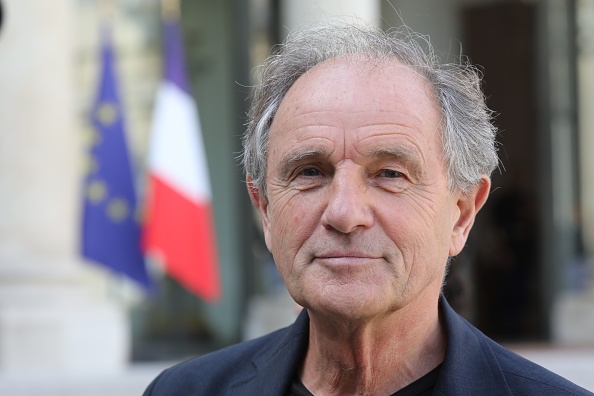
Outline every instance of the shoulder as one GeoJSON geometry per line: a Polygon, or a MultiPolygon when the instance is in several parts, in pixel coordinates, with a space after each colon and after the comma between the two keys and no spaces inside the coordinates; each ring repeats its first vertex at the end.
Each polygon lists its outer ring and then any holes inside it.
{"type": "Polygon", "coordinates": [[[477,336],[482,339],[483,346],[491,350],[510,389],[514,394],[523,395],[592,395],[592,393],[584,389],[564,378],[552,372],[537,364],[522,357],[500,345],[486,336],[472,325],[468,324],[477,336]]]}
{"type": "Polygon", "coordinates": [[[463,394],[504,395],[593,395],[593,394],[556,374],[516,354],[493,341],[470,323],[453,311],[443,296],[440,301],[440,310],[446,330],[447,344],[446,354],[438,382],[436,386],[440,393],[446,395],[463,394]]]}
{"type": "Polygon", "coordinates": [[[202,394],[223,394],[229,385],[248,380],[255,374],[255,368],[252,363],[257,356],[264,354],[279,346],[289,329],[282,329],[257,339],[237,344],[178,364],[162,372],[150,385],[145,392],[145,396],[185,395],[202,394]]]}
{"type": "Polygon", "coordinates": [[[510,389],[519,394],[526,394],[530,391],[534,394],[553,395],[592,395],[592,393],[584,389],[564,378],[552,372],[533,362],[526,359],[491,341],[491,348],[496,356],[510,389]]]}
{"type": "Polygon", "coordinates": [[[290,326],[254,340],[234,345],[184,362],[162,372],[149,386],[145,392],[144,396],[180,396],[220,394],[232,395],[262,395],[262,389],[269,389],[265,394],[281,394],[292,377],[307,344],[309,329],[309,317],[304,309],[294,323],[290,326]]]}

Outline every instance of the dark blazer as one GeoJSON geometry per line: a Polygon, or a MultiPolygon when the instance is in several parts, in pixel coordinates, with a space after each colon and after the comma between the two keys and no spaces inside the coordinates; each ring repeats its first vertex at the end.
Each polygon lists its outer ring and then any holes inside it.
{"type": "MultiPolygon", "coordinates": [[[[305,309],[293,325],[252,341],[242,343],[185,362],[164,371],[150,385],[145,392],[144,396],[235,395],[247,396],[252,395],[285,395],[306,349],[308,340],[309,318],[305,309]]],[[[433,395],[470,395],[474,396],[533,395],[594,395],[557,375],[509,351],[491,340],[456,313],[442,296],[440,300],[440,310],[447,334],[447,350],[433,395]]]]}

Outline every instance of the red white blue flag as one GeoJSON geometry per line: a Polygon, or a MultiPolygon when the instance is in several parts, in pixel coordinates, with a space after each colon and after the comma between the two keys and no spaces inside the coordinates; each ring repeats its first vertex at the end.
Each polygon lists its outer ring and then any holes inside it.
{"type": "Polygon", "coordinates": [[[166,273],[197,295],[208,301],[213,301],[219,298],[221,291],[215,233],[212,212],[210,183],[205,153],[196,105],[191,95],[185,65],[180,26],[177,19],[164,21],[165,74],[157,95],[149,151],[149,187],[144,239],[144,245],[147,252],[162,260],[166,273]]]}

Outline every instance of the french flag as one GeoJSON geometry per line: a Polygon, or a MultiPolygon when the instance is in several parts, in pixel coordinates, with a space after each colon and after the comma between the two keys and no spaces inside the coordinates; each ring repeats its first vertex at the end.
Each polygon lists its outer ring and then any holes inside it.
{"type": "Polygon", "coordinates": [[[144,233],[144,247],[146,252],[162,261],[166,273],[193,293],[210,302],[217,300],[221,295],[215,233],[212,212],[210,182],[196,105],[191,95],[185,67],[179,19],[166,19],[164,23],[165,75],[157,94],[149,150],[149,183],[146,219],[144,233]]]}

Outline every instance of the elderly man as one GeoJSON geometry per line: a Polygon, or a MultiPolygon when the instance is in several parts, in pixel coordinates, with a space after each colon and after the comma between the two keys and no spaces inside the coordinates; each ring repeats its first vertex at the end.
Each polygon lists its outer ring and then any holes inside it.
{"type": "Polygon", "coordinates": [[[244,146],[244,160],[250,197],[261,215],[266,243],[293,299],[305,308],[293,325],[261,338],[194,359],[165,371],[148,388],[145,395],[569,395],[590,393],[499,346],[457,315],[440,293],[449,261],[462,250],[476,215],[489,196],[491,173],[498,164],[494,138],[496,132],[479,86],[479,76],[470,65],[441,65],[423,40],[408,31],[384,32],[350,26],[314,28],[291,37],[264,65],[259,85],[255,89],[244,146]]]}

